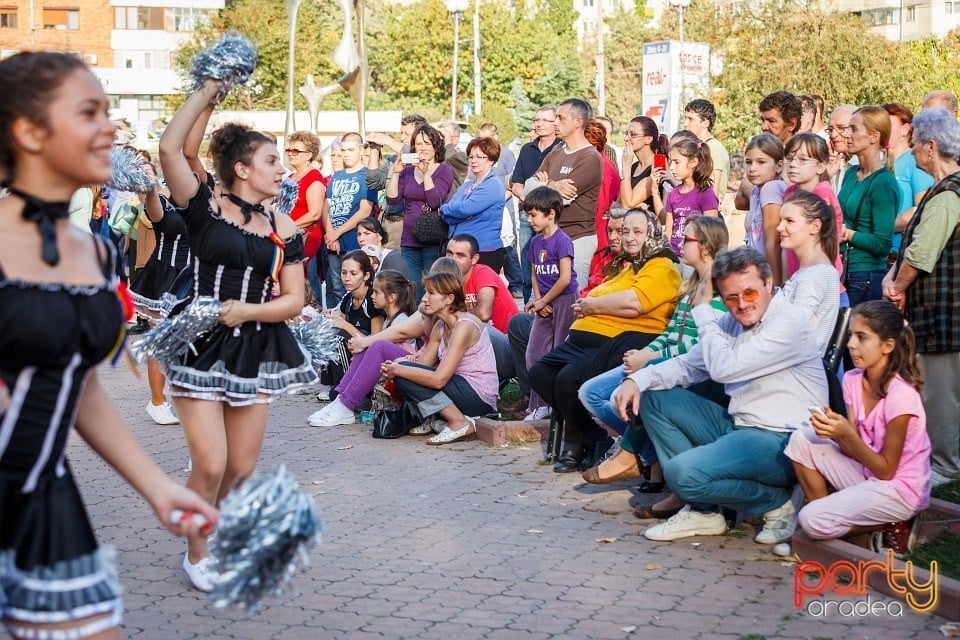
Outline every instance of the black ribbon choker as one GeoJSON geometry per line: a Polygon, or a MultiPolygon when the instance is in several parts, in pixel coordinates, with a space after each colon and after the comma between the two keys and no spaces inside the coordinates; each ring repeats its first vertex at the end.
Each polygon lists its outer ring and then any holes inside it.
{"type": "Polygon", "coordinates": [[[25,204],[21,214],[24,219],[35,222],[38,226],[41,238],[42,246],[41,257],[45,263],[51,266],[56,266],[59,261],[59,253],[57,248],[56,227],[56,220],[69,217],[69,202],[49,202],[23,192],[6,183],[4,187],[13,195],[23,200],[25,204]]]}
{"type": "Polygon", "coordinates": [[[244,222],[245,224],[250,222],[254,211],[266,216],[265,210],[262,204],[252,204],[231,193],[227,193],[226,195],[229,200],[237,206],[239,207],[244,218],[244,222]]]}

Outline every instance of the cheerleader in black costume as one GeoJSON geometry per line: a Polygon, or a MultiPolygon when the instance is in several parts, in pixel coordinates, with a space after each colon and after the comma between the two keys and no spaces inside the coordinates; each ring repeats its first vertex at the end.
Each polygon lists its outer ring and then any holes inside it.
{"type": "Polygon", "coordinates": [[[168,479],[137,443],[112,406],[97,376],[95,366],[120,344],[125,325],[113,269],[114,255],[101,240],[73,227],[67,218],[70,195],[82,185],[106,182],[110,176],[110,152],[115,130],[108,118],[108,102],[100,83],[74,55],[31,51],[0,61],[0,174],[11,194],[0,202],[0,388],[0,523],[0,618],[13,638],[118,638],[122,606],[114,568],[101,553],[64,454],[68,433],[73,428],[150,503],[162,524],[178,535],[197,534],[192,518],[176,526],[169,524],[172,509],[198,511],[215,521],[217,512],[196,494],[168,479]]]}
{"type": "MultiPolygon", "coordinates": [[[[160,140],[160,161],[174,205],[182,206],[193,252],[195,296],[213,296],[222,301],[220,324],[193,344],[195,350],[165,368],[171,394],[185,432],[193,467],[186,485],[214,503],[254,470],[265,429],[268,403],[278,396],[317,381],[308,357],[284,323],[300,313],[304,300],[303,241],[293,220],[259,204],[278,195],[285,170],[275,143],[266,136],[241,125],[227,124],[212,134],[210,151],[223,193],[217,196],[194,170],[183,150],[191,127],[206,126],[221,86],[212,80],[190,96],[171,121],[160,140]],[[276,284],[280,295],[272,295],[276,284]]],[[[193,585],[202,591],[212,588],[212,575],[205,537],[191,536],[183,565],[193,585]]]]}
{"type": "MultiPolygon", "coordinates": [[[[190,261],[190,252],[186,224],[182,217],[166,196],[155,191],[144,195],[146,214],[152,223],[156,241],[154,251],[143,268],[138,270],[131,281],[131,295],[138,312],[142,316],[155,319],[162,317],[170,307],[170,302],[165,302],[164,296],[169,293],[174,282],[190,261]]],[[[146,412],[155,423],[163,425],[170,425],[180,423],[163,392],[165,378],[158,362],[152,359],[148,363],[148,380],[151,393],[151,398],[146,407],[146,412]]]]}

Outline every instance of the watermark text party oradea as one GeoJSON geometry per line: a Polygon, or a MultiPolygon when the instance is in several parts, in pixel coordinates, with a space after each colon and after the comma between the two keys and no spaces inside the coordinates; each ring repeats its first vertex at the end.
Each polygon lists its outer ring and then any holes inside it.
{"type": "Polygon", "coordinates": [[[897,600],[887,601],[872,598],[867,594],[870,575],[883,575],[892,592],[899,595],[911,610],[922,614],[932,612],[937,606],[939,595],[939,578],[937,561],[931,562],[929,580],[921,583],[917,578],[912,561],[907,561],[901,569],[897,567],[893,550],[887,549],[885,559],[862,560],[856,563],[846,560],[839,560],[826,565],[814,560],[803,561],[797,566],[794,576],[794,603],[797,608],[805,609],[812,616],[821,617],[836,615],[845,617],[886,616],[901,617],[904,612],[903,603],[897,600]],[[838,596],[867,596],[861,600],[832,600],[827,597],[830,592],[838,596]],[[805,596],[819,596],[811,600],[805,596]]]}

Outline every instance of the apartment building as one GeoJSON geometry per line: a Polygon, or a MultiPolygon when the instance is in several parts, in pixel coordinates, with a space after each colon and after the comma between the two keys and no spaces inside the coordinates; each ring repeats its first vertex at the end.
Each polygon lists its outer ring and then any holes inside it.
{"type": "Polygon", "coordinates": [[[35,49],[67,51],[81,56],[101,80],[111,101],[112,115],[127,119],[133,127],[148,127],[150,122],[166,114],[163,96],[180,92],[182,81],[171,67],[171,53],[187,38],[197,25],[213,12],[224,7],[224,0],[0,0],[0,57],[6,57],[21,50],[35,49]]]}
{"type": "Polygon", "coordinates": [[[941,38],[950,31],[960,25],[960,1],[944,0],[928,0],[920,2],[913,0],[829,0],[826,6],[840,12],[854,13],[863,17],[871,31],[884,36],[891,40],[913,40],[933,35],[941,38]]]}

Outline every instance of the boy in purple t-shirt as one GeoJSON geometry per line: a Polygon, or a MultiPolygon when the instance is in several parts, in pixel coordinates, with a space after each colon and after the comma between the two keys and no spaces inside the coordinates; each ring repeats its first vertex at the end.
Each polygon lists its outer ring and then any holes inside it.
{"type": "MultiPolygon", "coordinates": [[[[532,272],[532,295],[524,310],[535,315],[525,355],[527,368],[565,340],[573,320],[573,303],[577,300],[578,284],[573,268],[574,246],[569,236],[559,228],[557,222],[563,207],[563,199],[559,192],[549,187],[539,187],[527,194],[523,207],[535,236],[531,239],[527,253],[532,272]]],[[[550,411],[539,396],[531,390],[527,416],[528,420],[542,419],[550,411]]]]}

